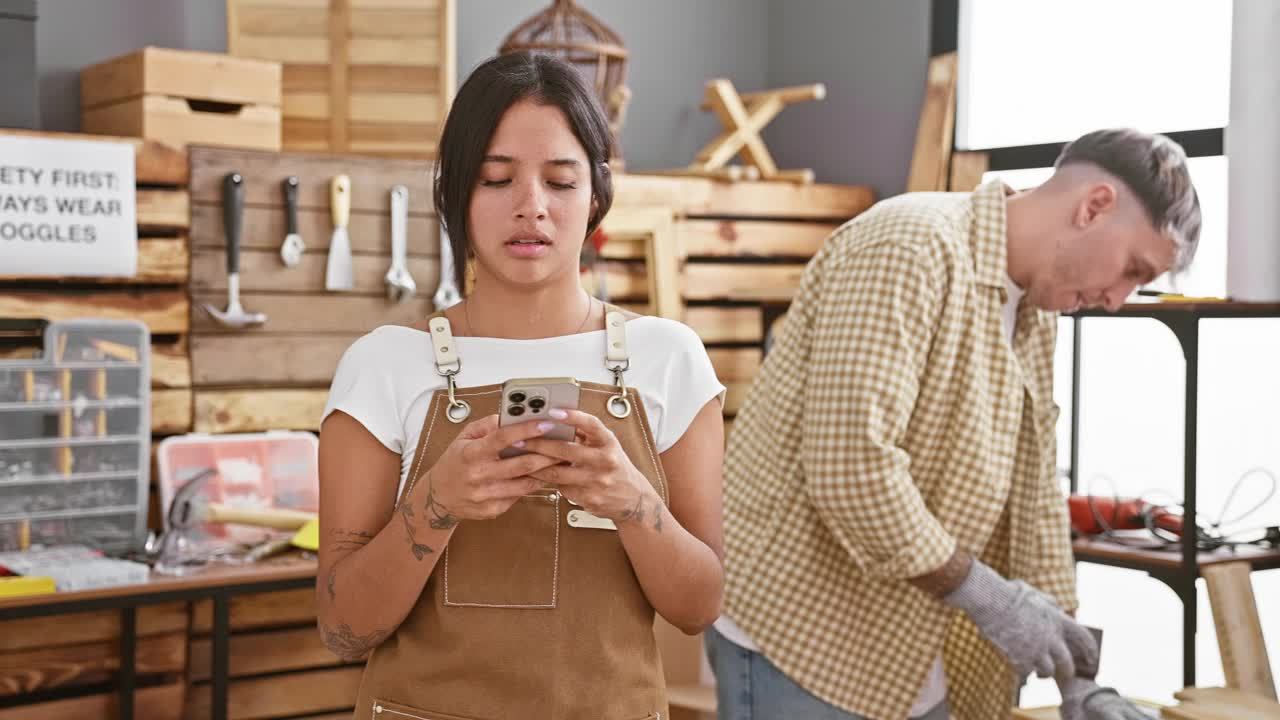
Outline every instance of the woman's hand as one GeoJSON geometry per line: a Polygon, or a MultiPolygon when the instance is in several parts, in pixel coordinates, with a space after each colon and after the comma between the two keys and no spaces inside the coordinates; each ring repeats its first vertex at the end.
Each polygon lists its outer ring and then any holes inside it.
{"type": "Polygon", "coordinates": [[[546,432],[539,423],[527,422],[500,428],[497,415],[490,415],[468,424],[449,446],[428,472],[424,483],[426,495],[423,503],[432,529],[449,529],[460,520],[485,520],[495,518],[507,511],[519,498],[538,489],[543,483],[536,479],[536,473],[560,462],[556,458],[532,453],[510,458],[499,458],[502,449],[539,437],[546,432]]]}
{"type": "MultiPolygon", "coordinates": [[[[561,423],[575,428],[577,442],[571,442],[542,438],[528,439],[522,447],[557,464],[530,473],[538,480],[558,488],[565,498],[595,515],[615,522],[640,521],[650,515],[660,524],[662,501],[650,483],[629,459],[615,435],[596,416],[576,410],[552,409],[547,415],[561,423]]],[[[544,432],[551,429],[552,423],[545,421],[536,424],[544,432]]]]}

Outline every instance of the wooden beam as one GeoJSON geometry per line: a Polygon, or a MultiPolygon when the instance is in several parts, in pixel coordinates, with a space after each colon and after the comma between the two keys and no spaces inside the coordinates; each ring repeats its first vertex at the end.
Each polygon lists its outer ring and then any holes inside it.
{"type": "MultiPolygon", "coordinates": [[[[10,707],[0,710],[0,720],[67,720],[71,718],[117,718],[119,695],[113,691],[77,698],[10,707]]],[[[175,683],[138,689],[134,695],[134,711],[136,717],[152,720],[179,720],[182,716],[183,699],[186,693],[186,682],[180,681],[175,683]]]]}
{"type": "Polygon", "coordinates": [[[950,191],[970,192],[982,183],[983,177],[989,167],[989,155],[985,152],[954,152],[951,157],[950,191]]]}
{"type": "MultiPolygon", "coordinates": [[[[292,625],[307,624],[315,629],[314,622],[316,617],[315,590],[311,588],[298,589],[232,596],[229,605],[230,628],[235,632],[292,625]]],[[[197,635],[207,635],[212,632],[212,600],[202,600],[191,605],[191,633],[197,635]]]]}
{"type": "MultiPolygon", "coordinates": [[[[191,332],[195,335],[238,335],[244,337],[255,337],[275,333],[341,333],[352,337],[369,331],[380,325],[408,325],[425,317],[434,311],[431,299],[424,294],[424,289],[420,284],[419,295],[404,303],[393,303],[384,296],[334,293],[323,295],[278,294],[253,292],[243,292],[240,299],[245,308],[266,314],[266,322],[248,332],[231,330],[219,324],[203,310],[192,313],[191,332]]],[[[206,302],[220,308],[226,304],[225,294],[214,291],[193,291],[192,303],[197,309],[206,302]]],[[[213,340],[205,338],[206,346],[213,340]]]]}
{"type": "Polygon", "coordinates": [[[151,432],[157,434],[178,434],[189,432],[192,427],[192,390],[184,388],[179,389],[151,390],[151,432]]]}
{"type": "Polygon", "coordinates": [[[299,207],[329,211],[329,179],[341,173],[351,177],[351,208],[353,212],[362,211],[385,213],[389,211],[389,188],[395,184],[405,185],[409,193],[409,210],[411,214],[433,216],[431,164],[423,161],[349,156],[306,154],[196,147],[191,149],[192,173],[190,186],[192,202],[217,205],[222,203],[222,180],[230,172],[240,172],[244,178],[246,205],[283,206],[281,183],[289,174],[299,176],[299,207]]]}
{"type": "Polygon", "coordinates": [[[949,168],[954,138],[954,124],[958,73],[956,52],[933,57],[929,62],[927,79],[907,185],[906,192],[931,191],[943,191],[948,188],[949,168]]]}
{"type": "Polygon", "coordinates": [[[252,432],[271,430],[305,430],[318,431],[321,413],[328,398],[328,389],[263,390],[197,390],[194,396],[195,410],[194,431],[207,433],[252,432]]]}
{"type": "Polygon", "coordinates": [[[164,144],[158,141],[135,138],[85,134],[22,130],[5,128],[0,130],[0,135],[25,136],[50,139],[128,143],[134,147],[135,157],[135,180],[138,184],[149,185],[185,185],[188,180],[188,160],[186,150],[164,144]]]}
{"type": "Polygon", "coordinates": [[[162,342],[152,341],[150,361],[151,383],[153,389],[187,388],[191,387],[191,365],[185,338],[181,338],[175,342],[162,342]]]}
{"type": "Polygon", "coordinates": [[[691,217],[699,215],[732,216],[747,218],[771,218],[787,220],[810,219],[844,222],[869,208],[875,201],[874,190],[867,186],[846,186],[822,184],[799,184],[788,182],[761,182],[733,183],[713,182],[708,206],[688,212],[691,217]]]}
{"type": "MultiPolygon", "coordinates": [[[[235,634],[230,639],[230,674],[236,678],[267,673],[329,667],[340,664],[339,660],[323,643],[315,623],[311,622],[304,627],[235,634]]],[[[189,675],[192,682],[204,682],[210,679],[212,639],[208,637],[192,638],[189,675]]]]}
{"type": "MultiPolygon", "coordinates": [[[[232,681],[228,690],[228,720],[292,716],[332,710],[352,703],[357,694],[363,670],[362,665],[232,681]]],[[[184,716],[192,720],[211,717],[211,685],[200,685],[191,688],[187,696],[184,716]]]]}
{"type": "Polygon", "coordinates": [[[91,317],[111,319],[134,319],[143,322],[153,334],[184,334],[188,328],[189,305],[185,294],[182,290],[159,289],[135,290],[100,290],[30,291],[9,289],[0,291],[0,317],[45,319],[51,321],[91,317]]]}
{"type": "Polygon", "coordinates": [[[189,226],[189,197],[186,189],[138,189],[136,200],[136,221],[140,232],[185,232],[189,226]]]}
{"type": "Polygon", "coordinates": [[[202,389],[214,386],[329,386],[341,356],[359,336],[355,334],[256,334],[250,335],[195,335],[190,340],[194,384],[202,389]]]}
{"type": "MultiPolygon", "coordinates": [[[[120,665],[117,641],[108,641],[61,646],[50,646],[0,654],[0,698],[72,685],[81,685],[108,681],[120,665]]],[[[184,631],[139,638],[136,649],[136,672],[142,674],[183,673],[187,666],[187,634],[184,631]]]]}
{"type": "Polygon", "coordinates": [[[1202,569],[1208,591],[1224,673],[1228,687],[1274,700],[1278,699],[1251,581],[1251,565],[1246,561],[1208,565],[1202,569]]]}
{"type": "Polygon", "coordinates": [[[727,306],[699,306],[686,308],[684,321],[693,329],[705,343],[761,343],[762,321],[760,308],[754,307],[727,306]]]}
{"type": "Polygon", "coordinates": [[[678,224],[682,244],[688,256],[731,257],[796,257],[809,258],[816,254],[826,240],[839,226],[833,223],[738,220],[685,220],[678,224]]]}
{"type": "MultiPolygon", "coordinates": [[[[61,615],[4,621],[4,632],[0,634],[0,653],[6,654],[26,650],[36,650],[56,646],[98,642],[117,642],[120,636],[120,613],[114,609],[61,615]]],[[[144,637],[186,631],[189,621],[189,609],[186,601],[155,605],[139,606],[137,613],[137,632],[139,637],[144,637]]]]}
{"type": "Polygon", "coordinates": [[[803,264],[742,264],[688,263],[685,267],[685,298],[699,300],[734,299],[740,300],[749,299],[758,294],[771,294],[776,291],[791,292],[798,288],[805,268],[803,264]]]}

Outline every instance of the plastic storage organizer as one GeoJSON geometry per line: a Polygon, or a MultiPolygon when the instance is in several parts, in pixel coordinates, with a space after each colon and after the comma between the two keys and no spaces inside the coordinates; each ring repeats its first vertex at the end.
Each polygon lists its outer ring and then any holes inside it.
{"type": "Polygon", "coordinates": [[[141,549],[145,536],[148,505],[150,441],[150,414],[149,331],[137,321],[74,320],[53,322],[45,328],[43,356],[32,360],[0,360],[0,551],[19,550],[32,546],[80,543],[115,554],[141,549]]]}

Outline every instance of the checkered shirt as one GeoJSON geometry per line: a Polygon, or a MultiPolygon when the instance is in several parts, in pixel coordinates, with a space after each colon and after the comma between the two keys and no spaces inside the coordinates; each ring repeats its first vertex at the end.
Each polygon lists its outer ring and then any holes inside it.
{"type": "Polygon", "coordinates": [[[967,618],[905,581],[940,568],[959,546],[1010,578],[1021,578],[1052,595],[1067,610],[1077,606],[1065,500],[1055,481],[1057,407],[1051,394],[1056,315],[1021,304],[1012,349],[1002,326],[1006,296],[1005,185],[994,181],[968,193],[913,193],[884,201],[834,232],[807,268],[794,302],[732,431],[725,470],[726,612],[783,672],[818,697],[845,710],[879,720],[904,720],[938,651],[944,650],[950,705],[957,720],[1006,719],[1013,705],[1014,681],[1010,667],[967,618]]]}

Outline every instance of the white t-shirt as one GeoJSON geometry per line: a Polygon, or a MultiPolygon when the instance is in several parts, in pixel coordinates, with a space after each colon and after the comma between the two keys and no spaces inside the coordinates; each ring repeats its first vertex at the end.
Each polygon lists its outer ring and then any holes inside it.
{"type": "MultiPolygon", "coordinates": [[[[926,713],[946,698],[946,679],[943,659],[940,654],[931,666],[920,692],[908,715],[917,717],[926,713]]],[[[1002,309],[1003,328],[1011,346],[1015,335],[1018,306],[1025,293],[1011,278],[1006,276],[1007,299],[1002,309]]],[[[727,639],[743,648],[756,652],[761,651],[748,634],[729,617],[722,615],[714,624],[715,629],[727,639]]]]}
{"type": "MultiPolygon", "coordinates": [[[[386,447],[402,456],[398,497],[410,468],[433,392],[446,386],[444,379],[436,371],[430,337],[425,331],[403,326],[382,326],[356,340],[341,357],[321,420],[337,409],[356,419],[386,447]]],[[[632,360],[624,378],[628,386],[636,389],[642,398],[659,454],[674,446],[706,403],[724,392],[700,338],[686,324],[647,315],[626,322],[627,344],[632,360]]],[[[570,376],[580,381],[613,384],[613,374],[605,368],[606,341],[604,329],[580,334],[528,340],[478,337],[455,337],[455,343],[463,364],[457,378],[458,388],[500,384],[512,378],[570,376]]]]}

